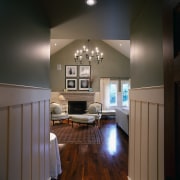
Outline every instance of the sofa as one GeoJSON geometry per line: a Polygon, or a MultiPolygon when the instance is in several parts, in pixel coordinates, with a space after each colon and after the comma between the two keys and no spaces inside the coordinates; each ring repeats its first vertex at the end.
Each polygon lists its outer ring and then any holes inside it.
{"type": "Polygon", "coordinates": [[[117,126],[119,126],[128,136],[129,134],[129,109],[126,107],[118,107],[120,108],[116,108],[116,120],[117,126]]]}

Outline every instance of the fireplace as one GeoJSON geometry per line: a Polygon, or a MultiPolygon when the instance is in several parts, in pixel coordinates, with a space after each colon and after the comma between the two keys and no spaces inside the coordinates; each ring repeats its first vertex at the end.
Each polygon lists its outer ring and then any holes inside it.
{"type": "Polygon", "coordinates": [[[87,106],[87,102],[85,101],[68,101],[68,113],[71,114],[82,114],[86,113],[87,106]]]}

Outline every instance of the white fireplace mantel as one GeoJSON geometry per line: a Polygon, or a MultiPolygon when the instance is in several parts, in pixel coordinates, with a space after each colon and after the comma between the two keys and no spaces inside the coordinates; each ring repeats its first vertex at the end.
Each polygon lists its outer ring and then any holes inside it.
{"type": "Polygon", "coordinates": [[[64,96],[65,100],[66,101],[62,104],[67,104],[69,100],[70,101],[85,101],[87,102],[87,106],[89,106],[89,104],[95,101],[95,92],[81,91],[69,91],[65,92],[61,91],[57,91],[55,92],[51,92],[51,102],[56,102],[61,104],[62,103],[59,99],[59,96],[62,95],[64,96]]]}
{"type": "Polygon", "coordinates": [[[61,96],[62,94],[66,100],[67,101],[87,101],[87,105],[88,105],[93,102],[94,102],[95,93],[93,92],[84,92],[79,91],[77,92],[60,92],[61,96]]]}
{"type": "Polygon", "coordinates": [[[66,96],[88,96],[86,95],[94,96],[95,93],[94,92],[80,91],[69,91],[65,92],[60,92],[61,95],[66,96]]]}

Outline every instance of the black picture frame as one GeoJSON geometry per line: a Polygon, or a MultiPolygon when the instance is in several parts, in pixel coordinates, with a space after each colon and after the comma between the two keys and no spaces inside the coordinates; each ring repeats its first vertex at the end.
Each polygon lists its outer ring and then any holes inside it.
{"type": "Polygon", "coordinates": [[[68,77],[66,80],[66,89],[69,90],[77,90],[77,79],[71,78],[69,79],[68,77]]]}
{"type": "Polygon", "coordinates": [[[77,66],[75,65],[66,65],[65,68],[65,73],[66,77],[77,77],[77,66]]]}
{"type": "Polygon", "coordinates": [[[91,75],[91,66],[89,65],[80,65],[79,68],[79,77],[90,77],[91,75]]]}
{"type": "Polygon", "coordinates": [[[82,78],[84,79],[79,79],[79,90],[89,90],[90,86],[90,79],[88,78],[82,78]]]}

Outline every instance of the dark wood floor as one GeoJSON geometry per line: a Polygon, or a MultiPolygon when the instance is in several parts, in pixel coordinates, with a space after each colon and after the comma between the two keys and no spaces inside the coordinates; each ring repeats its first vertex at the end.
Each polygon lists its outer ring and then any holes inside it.
{"type": "Polygon", "coordinates": [[[99,145],[87,145],[67,144],[60,146],[60,155],[61,159],[62,173],[58,178],[60,180],[127,180],[128,170],[128,136],[122,132],[122,130],[116,126],[115,120],[104,120],[101,129],[104,139],[103,143],[99,145]]]}

